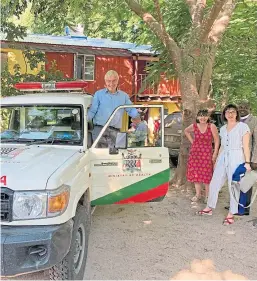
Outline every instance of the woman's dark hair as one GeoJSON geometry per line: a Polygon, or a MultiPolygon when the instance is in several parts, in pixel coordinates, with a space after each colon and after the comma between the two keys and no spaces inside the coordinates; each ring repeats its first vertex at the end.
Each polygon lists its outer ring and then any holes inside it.
{"type": "Polygon", "coordinates": [[[228,104],[228,106],[227,104],[223,110],[222,115],[222,119],[223,121],[227,121],[226,117],[225,116],[226,111],[230,109],[232,109],[236,110],[237,115],[236,117],[236,121],[238,121],[239,123],[240,119],[240,115],[238,109],[238,107],[236,105],[232,104],[228,104]]]}
{"type": "MultiPolygon", "coordinates": [[[[202,109],[198,111],[196,118],[196,122],[199,123],[199,121],[197,117],[202,116],[208,116],[209,117],[209,113],[207,109],[202,109]]],[[[211,122],[210,121],[210,117],[209,119],[208,117],[207,123],[211,122]]]]}

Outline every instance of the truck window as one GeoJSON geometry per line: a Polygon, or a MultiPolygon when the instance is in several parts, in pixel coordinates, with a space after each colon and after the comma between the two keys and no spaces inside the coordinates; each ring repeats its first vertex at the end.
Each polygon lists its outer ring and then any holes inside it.
{"type": "MultiPolygon", "coordinates": [[[[118,132],[122,132],[127,133],[127,148],[148,147],[161,147],[162,132],[161,129],[161,108],[157,107],[145,108],[138,108],[134,108],[120,109],[112,118],[109,125],[105,131],[101,133],[101,137],[96,144],[96,148],[106,148],[115,146],[116,137],[118,132]],[[138,115],[135,119],[130,117],[130,111],[128,111],[132,109],[138,111],[138,115]]],[[[97,126],[93,129],[98,136],[102,128],[101,126],[97,126]]]]}
{"type": "Polygon", "coordinates": [[[1,139],[14,139],[12,140],[22,139],[29,142],[37,140],[42,140],[51,139],[58,140],[63,144],[68,144],[68,141],[73,141],[77,143],[83,143],[82,115],[81,108],[78,106],[60,105],[56,106],[49,105],[39,106],[34,105],[30,106],[21,105],[15,107],[11,106],[1,107],[1,114],[2,118],[1,127],[1,139]]]}

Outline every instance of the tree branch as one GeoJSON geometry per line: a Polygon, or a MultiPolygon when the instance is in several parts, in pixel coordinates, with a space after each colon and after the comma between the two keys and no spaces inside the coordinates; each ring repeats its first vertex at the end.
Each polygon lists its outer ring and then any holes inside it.
{"type": "Polygon", "coordinates": [[[163,19],[160,8],[159,0],[154,0],[155,7],[157,11],[158,20],[161,25],[164,32],[166,32],[166,30],[164,24],[163,19]]]}
{"type": "Polygon", "coordinates": [[[208,37],[214,23],[218,17],[224,5],[227,1],[228,0],[216,0],[209,13],[207,17],[203,22],[200,34],[200,41],[203,42],[207,41],[208,37]]]}
{"type": "Polygon", "coordinates": [[[197,2],[195,6],[194,12],[192,16],[193,26],[194,27],[200,26],[201,22],[202,22],[204,9],[206,6],[206,0],[197,0],[197,2]]]}
{"type": "Polygon", "coordinates": [[[218,18],[214,23],[210,32],[208,36],[210,40],[216,44],[219,42],[227,27],[230,21],[232,15],[234,11],[236,4],[236,0],[229,0],[224,6],[221,12],[220,13],[218,18]]]}
{"type": "Polygon", "coordinates": [[[206,100],[208,95],[209,88],[213,70],[213,64],[214,64],[217,47],[216,45],[212,45],[211,47],[210,56],[208,59],[208,60],[204,67],[202,75],[201,80],[200,86],[199,93],[200,100],[206,100]]]}
{"type": "Polygon", "coordinates": [[[188,5],[190,14],[192,19],[193,19],[193,15],[196,7],[196,1],[198,0],[185,0],[185,1],[187,4],[188,5]]]}
{"type": "Polygon", "coordinates": [[[156,20],[151,14],[145,11],[144,10],[140,4],[133,0],[125,0],[131,10],[139,16],[159,39],[160,39],[166,48],[169,54],[174,66],[176,71],[179,72],[181,71],[181,58],[180,49],[172,37],[166,32],[165,28],[163,28],[163,22],[161,23],[156,20]]]}

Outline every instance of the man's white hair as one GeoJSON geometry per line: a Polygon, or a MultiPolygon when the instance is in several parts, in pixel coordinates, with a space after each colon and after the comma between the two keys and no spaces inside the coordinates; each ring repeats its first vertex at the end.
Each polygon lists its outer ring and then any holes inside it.
{"type": "Polygon", "coordinates": [[[108,72],[106,73],[104,78],[105,80],[110,77],[113,76],[114,76],[119,79],[119,77],[118,73],[114,70],[108,70],[110,71],[106,71],[108,72]]]}

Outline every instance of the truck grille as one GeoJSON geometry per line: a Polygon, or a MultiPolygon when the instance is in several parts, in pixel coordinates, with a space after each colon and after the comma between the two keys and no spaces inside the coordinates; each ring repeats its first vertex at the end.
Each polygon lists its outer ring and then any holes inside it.
{"type": "Polygon", "coordinates": [[[12,211],[13,193],[15,193],[11,190],[7,188],[2,187],[1,190],[1,221],[11,221],[12,219],[12,211]]]}
{"type": "Polygon", "coordinates": [[[17,149],[18,148],[8,147],[1,147],[1,156],[5,156],[9,154],[11,152],[17,149]]]}

